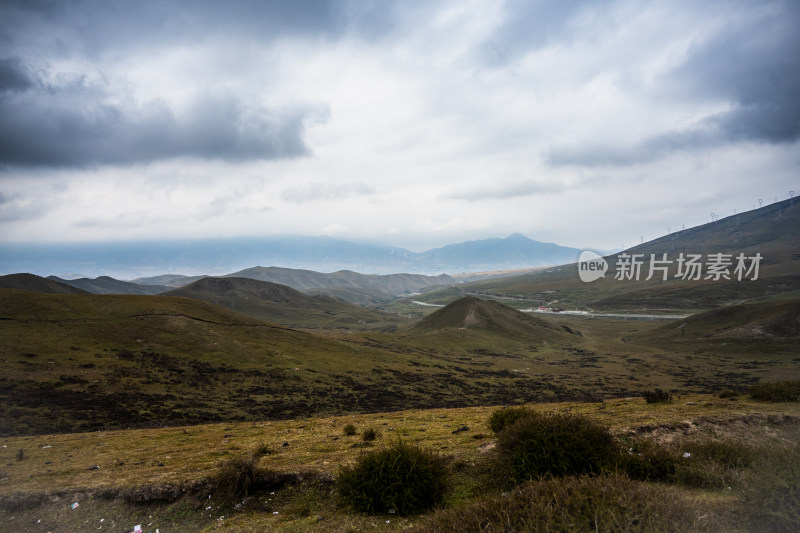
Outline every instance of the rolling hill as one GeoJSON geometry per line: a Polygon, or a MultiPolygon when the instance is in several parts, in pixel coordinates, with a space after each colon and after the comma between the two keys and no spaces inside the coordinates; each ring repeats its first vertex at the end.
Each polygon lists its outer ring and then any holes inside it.
{"type": "Polygon", "coordinates": [[[80,278],[67,280],[54,276],[49,276],[48,279],[78,288],[90,293],[97,294],[138,294],[143,295],[147,294],[152,295],[159,294],[170,289],[170,287],[162,285],[150,285],[128,282],[115,279],[108,276],[101,276],[94,279],[88,278],[80,278]]]}
{"type": "Polygon", "coordinates": [[[721,340],[730,339],[743,341],[747,339],[765,339],[772,343],[793,339],[793,343],[800,349],[800,299],[750,304],[744,304],[722,307],[689,316],[685,319],[666,324],[651,332],[648,337],[653,339],[660,338],[678,339],[683,336],[695,340],[704,339],[721,340]]]}
{"type": "Polygon", "coordinates": [[[337,297],[349,300],[351,295],[355,294],[356,303],[363,303],[368,297],[375,304],[388,301],[402,295],[406,295],[434,287],[453,284],[455,280],[444,274],[437,276],[428,276],[417,274],[368,275],[350,271],[341,271],[330,273],[323,273],[307,270],[272,267],[254,267],[230,274],[226,277],[248,278],[285,285],[301,291],[314,290],[318,292],[332,290],[337,297]]]}
{"type": "Polygon", "coordinates": [[[435,311],[418,322],[409,330],[413,332],[423,332],[447,329],[466,329],[481,330],[504,336],[535,338],[540,337],[544,334],[552,335],[554,327],[550,324],[538,318],[530,316],[522,312],[492,300],[486,300],[471,296],[467,296],[459,299],[442,308],[435,311]]]}
{"type": "Polygon", "coordinates": [[[59,294],[85,294],[89,292],[61,282],[26,273],[0,276],[0,288],[15,289],[44,293],[59,294]]]}
{"type": "Polygon", "coordinates": [[[284,285],[248,278],[226,277],[221,278],[207,277],[164,294],[168,296],[181,296],[203,300],[252,317],[292,327],[320,329],[328,328],[379,329],[393,328],[403,322],[399,317],[362,307],[331,296],[322,294],[310,296],[284,285]]]}

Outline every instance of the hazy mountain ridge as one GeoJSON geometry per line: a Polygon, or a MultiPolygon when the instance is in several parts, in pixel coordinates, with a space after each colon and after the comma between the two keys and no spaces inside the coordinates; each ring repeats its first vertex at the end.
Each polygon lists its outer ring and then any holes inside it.
{"type": "Polygon", "coordinates": [[[163,285],[156,285],[142,284],[118,280],[107,276],[100,276],[94,279],[87,278],[69,279],[63,279],[56,276],[48,276],[48,279],[61,283],[75,287],[94,294],[130,294],[153,295],[163,293],[171,288],[163,285]]]}
{"type": "Polygon", "coordinates": [[[423,290],[432,286],[453,284],[456,280],[445,274],[437,276],[429,276],[418,274],[389,274],[385,275],[367,274],[344,270],[331,273],[323,273],[307,270],[276,267],[254,267],[225,276],[248,278],[282,284],[300,290],[307,290],[333,288],[365,289],[374,292],[385,293],[388,298],[405,295],[423,290]]]}
{"type": "Polygon", "coordinates": [[[206,301],[249,316],[270,322],[292,327],[313,328],[340,328],[381,329],[392,328],[404,321],[398,317],[373,310],[327,295],[308,295],[288,286],[266,281],[239,277],[207,277],[183,287],[166,292],[163,296],[181,296],[206,301]]]}
{"type": "Polygon", "coordinates": [[[434,274],[513,269],[567,263],[575,260],[581,250],[535,241],[517,233],[503,239],[486,239],[454,244],[421,252],[414,252],[401,248],[371,244],[355,243],[328,237],[291,236],[252,238],[59,244],[0,244],[0,272],[29,272],[44,276],[66,272],[83,272],[85,276],[110,276],[154,284],[169,284],[176,279],[164,278],[164,273],[182,272],[187,275],[220,275],[257,265],[278,265],[285,268],[314,270],[327,272],[349,270],[372,274],[388,274],[402,272],[421,274],[434,274]]]}

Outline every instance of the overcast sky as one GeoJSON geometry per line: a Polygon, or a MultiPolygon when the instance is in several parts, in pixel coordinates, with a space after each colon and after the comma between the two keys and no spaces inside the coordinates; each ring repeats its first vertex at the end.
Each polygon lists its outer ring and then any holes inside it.
{"type": "Polygon", "coordinates": [[[521,232],[531,238],[576,247],[617,248],[708,221],[711,212],[724,216],[800,192],[800,3],[795,0],[721,1],[346,1],[165,1],[161,2],[5,0],[0,5],[0,242],[38,242],[302,234],[390,244],[418,251],[445,244],[521,232]]]}

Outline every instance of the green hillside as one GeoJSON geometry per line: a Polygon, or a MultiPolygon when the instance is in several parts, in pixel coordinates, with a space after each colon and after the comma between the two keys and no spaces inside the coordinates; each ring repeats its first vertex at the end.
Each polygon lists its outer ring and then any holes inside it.
{"type": "Polygon", "coordinates": [[[384,366],[403,369],[409,362],[373,348],[352,345],[254,319],[202,301],[179,297],[115,295],[56,295],[6,289],[0,290],[0,359],[5,367],[0,382],[0,397],[7,408],[0,433],[70,431],[103,427],[289,416],[344,408],[362,410],[369,408],[366,391],[352,391],[349,373],[384,366]]]}
{"type": "Polygon", "coordinates": [[[749,354],[753,360],[762,359],[756,365],[771,365],[768,361],[779,360],[799,362],[800,346],[800,299],[781,301],[727,306],[689,316],[685,319],[670,322],[643,334],[634,336],[634,341],[656,346],[670,346],[678,350],[691,350],[696,354],[717,354],[727,357],[733,354],[749,354]]]}
{"type": "Polygon", "coordinates": [[[365,308],[325,294],[310,296],[284,285],[252,279],[228,277],[220,278],[206,277],[189,285],[164,293],[169,296],[182,296],[206,301],[246,315],[287,326],[311,329],[332,329],[336,328],[359,329],[380,329],[393,328],[403,322],[401,318],[365,308]]]}
{"type": "Polygon", "coordinates": [[[433,312],[421,320],[411,328],[411,332],[421,332],[455,328],[482,330],[505,336],[536,339],[545,336],[552,336],[555,330],[553,326],[542,320],[492,300],[485,300],[472,296],[467,296],[453,302],[444,307],[433,312]]]}
{"type": "Polygon", "coordinates": [[[0,276],[0,288],[13,289],[45,293],[60,294],[86,294],[87,291],[56,281],[31,274],[25,273],[15,274],[0,276]]]}

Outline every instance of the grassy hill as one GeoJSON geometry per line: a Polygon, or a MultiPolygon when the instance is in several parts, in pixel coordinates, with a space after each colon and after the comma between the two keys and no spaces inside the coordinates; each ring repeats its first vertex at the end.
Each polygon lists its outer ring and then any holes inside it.
{"type": "Polygon", "coordinates": [[[410,331],[415,332],[423,332],[447,329],[471,329],[488,331],[500,335],[521,338],[539,338],[543,336],[552,337],[555,329],[552,325],[542,320],[492,300],[485,300],[472,296],[467,296],[453,302],[444,307],[433,312],[415,324],[410,331]]]}
{"type": "Polygon", "coordinates": [[[221,278],[207,277],[186,286],[164,293],[168,296],[180,296],[200,299],[259,319],[292,327],[319,329],[347,328],[352,329],[390,329],[402,323],[402,319],[396,316],[365,308],[325,294],[315,295],[306,295],[288,286],[253,279],[228,277],[221,278]]]}
{"type": "Polygon", "coordinates": [[[495,303],[465,301],[427,323],[435,328],[418,327],[405,332],[363,332],[317,335],[258,320],[200,300],[170,296],[106,295],[59,295],[0,289],[0,352],[0,399],[7,408],[0,422],[1,435],[198,423],[223,420],[257,420],[317,414],[496,404],[634,394],[655,387],[696,393],[726,387],[741,388],[759,379],[800,376],[795,344],[779,343],[760,344],[757,352],[741,348],[744,344],[715,338],[702,345],[647,335],[662,324],[558,316],[537,320],[495,303]]]}
{"type": "Polygon", "coordinates": [[[372,407],[365,402],[370,382],[366,379],[363,391],[353,391],[349,386],[353,379],[346,374],[362,368],[404,368],[408,363],[379,350],[328,339],[254,319],[199,300],[175,297],[119,295],[55,295],[7,289],[0,290],[0,357],[4,365],[0,393],[7,408],[0,433],[69,431],[102,427],[124,427],[129,425],[191,423],[212,420],[279,417],[344,408],[359,410],[372,407]]]}
{"type": "Polygon", "coordinates": [[[0,288],[14,289],[44,293],[61,294],[86,294],[87,291],[56,281],[31,274],[24,273],[15,274],[0,276],[0,288]]]}

